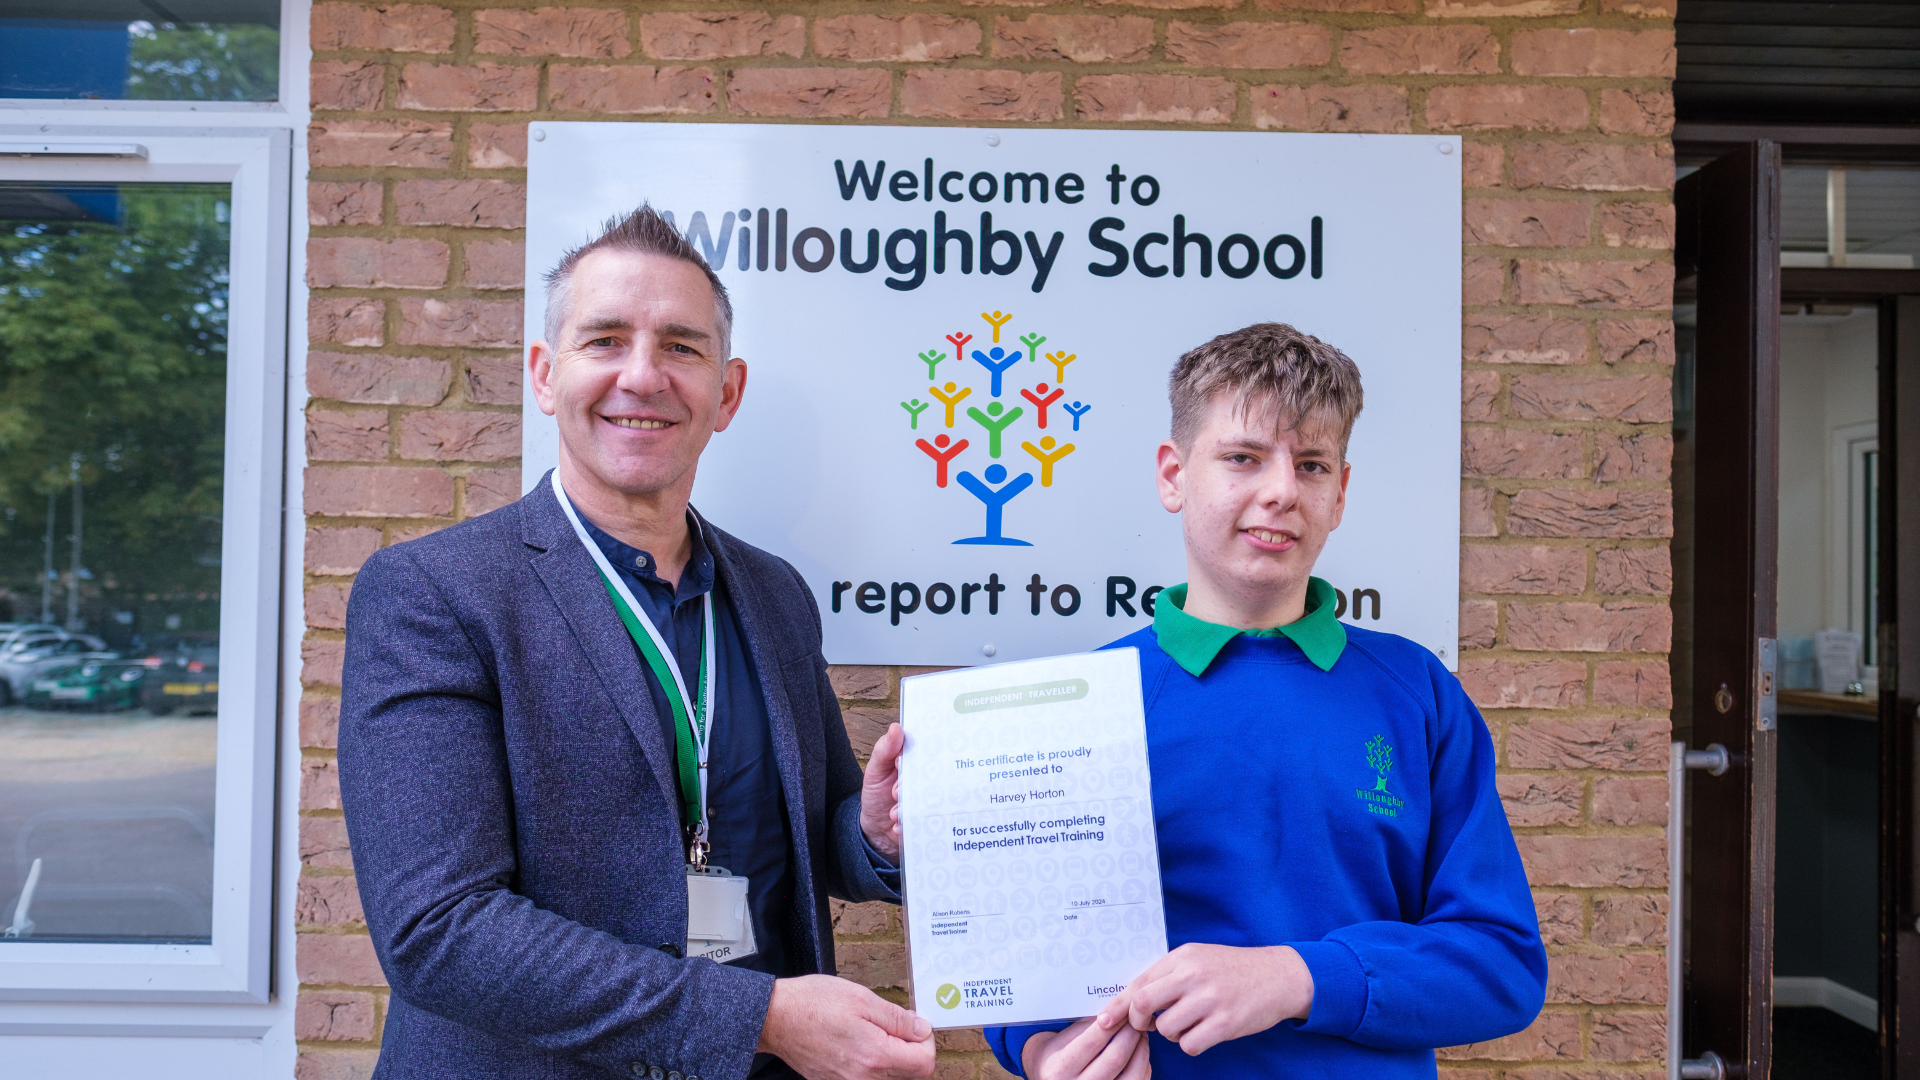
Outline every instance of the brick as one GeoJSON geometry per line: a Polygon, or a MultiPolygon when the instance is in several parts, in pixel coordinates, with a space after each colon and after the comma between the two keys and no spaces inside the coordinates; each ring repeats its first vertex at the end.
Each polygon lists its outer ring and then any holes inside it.
{"type": "Polygon", "coordinates": [[[1604,482],[1637,480],[1662,481],[1670,477],[1673,445],[1672,436],[1664,433],[1645,432],[1631,435],[1600,433],[1595,437],[1596,459],[1594,479],[1604,482]]]}
{"type": "Polygon", "coordinates": [[[1088,6],[1114,6],[1121,5],[1149,9],[1172,10],[1187,10],[1209,8],[1226,8],[1238,6],[1239,0],[1087,0],[1088,6]]]}
{"type": "Polygon", "coordinates": [[[320,226],[376,224],[381,220],[382,186],[378,181],[358,183],[311,182],[307,185],[309,225],[320,226]]]}
{"type": "Polygon", "coordinates": [[[836,697],[842,699],[883,699],[889,697],[893,691],[890,671],[887,667],[867,665],[832,665],[828,672],[836,697]]]}
{"type": "Polygon", "coordinates": [[[517,348],[521,342],[522,304],[517,300],[409,298],[401,300],[400,343],[412,345],[499,348],[517,348]]]}
{"type": "Polygon", "coordinates": [[[312,397],[365,404],[428,406],[436,404],[444,398],[451,383],[452,367],[445,361],[421,357],[397,357],[375,354],[344,354],[315,352],[308,355],[307,388],[312,397]]]}
{"type": "Polygon", "coordinates": [[[466,361],[465,384],[465,396],[468,403],[517,405],[523,402],[521,374],[522,370],[518,357],[497,357],[469,356],[466,361]]]}
{"type": "Polygon", "coordinates": [[[305,469],[305,505],[306,513],[331,516],[448,517],[453,513],[453,477],[434,467],[330,466],[305,469]]]}
{"type": "Polygon", "coordinates": [[[295,1018],[295,1035],[297,1040],[323,1042],[368,1041],[374,1037],[374,999],[372,994],[363,992],[321,991],[305,991],[298,995],[295,1018]]]}
{"type": "Polygon", "coordinates": [[[1670,204],[1628,203],[1602,204],[1599,210],[1599,238],[1609,247],[1627,247],[1658,250],[1672,249],[1675,237],[1675,207],[1670,204]]]}
{"type": "Polygon", "coordinates": [[[1675,66],[1675,35],[1671,29],[1637,31],[1585,28],[1515,31],[1512,40],[1512,72],[1521,76],[1673,77],[1675,66]]]}
{"type": "Polygon", "coordinates": [[[340,699],[330,698],[303,699],[299,704],[300,746],[333,750],[337,745],[340,699]]]}
{"type": "Polygon", "coordinates": [[[981,1030],[970,1029],[943,1029],[935,1033],[935,1049],[964,1052],[976,1052],[990,1049],[981,1030]]]}
{"type": "Polygon", "coordinates": [[[1672,94],[1664,90],[1618,89],[1609,88],[1601,90],[1598,125],[1602,133],[1620,135],[1663,136],[1671,134],[1675,119],[1675,109],[1672,94]]]}
{"type": "Polygon", "coordinates": [[[1426,15],[1436,18],[1476,18],[1545,17],[1577,14],[1584,0],[1427,0],[1426,15]]]}
{"type": "Polygon", "coordinates": [[[1667,931],[1667,898],[1662,895],[1624,895],[1599,898],[1594,903],[1594,941],[1604,946],[1635,946],[1664,944],[1667,931]]]}
{"type": "Polygon", "coordinates": [[[344,659],[344,642],[336,639],[306,638],[301,643],[302,667],[301,677],[302,685],[339,687],[344,659]]]}
{"type": "Polygon", "coordinates": [[[667,12],[643,15],[640,25],[642,49],[647,56],[663,59],[704,60],[748,56],[801,56],[805,45],[804,19],[799,16],[774,17],[763,12],[667,12]]]}
{"type": "Polygon", "coordinates": [[[1531,827],[1579,824],[1582,816],[1584,792],[1584,779],[1577,777],[1553,777],[1504,775],[1497,777],[1497,787],[1510,824],[1515,827],[1531,827]]]}
{"type": "Polygon", "coordinates": [[[1462,419],[1469,422],[1480,422],[1496,420],[1495,402],[1500,388],[1500,377],[1497,372],[1469,370],[1462,373],[1462,419]]]}
{"type": "Polygon", "coordinates": [[[1544,1012],[1525,1030],[1503,1038],[1465,1046],[1439,1049],[1435,1055],[1441,1060],[1492,1060],[1496,1061],[1571,1060],[1583,1057],[1579,1018],[1577,1014],[1563,1012],[1544,1012]]]}
{"type": "Polygon", "coordinates": [[[1673,18],[1677,11],[1677,0],[1601,0],[1601,12],[1609,14],[1616,13],[1646,18],[1667,19],[1673,18]]]}
{"type": "Polygon", "coordinates": [[[1460,586],[1463,592],[1479,594],[1559,595],[1580,593],[1584,589],[1586,577],[1585,550],[1581,548],[1553,547],[1542,545],[1495,545],[1478,544],[1461,546],[1460,586]]]}
{"type": "Polygon", "coordinates": [[[818,56],[859,61],[938,62],[979,54],[984,32],[978,20],[938,14],[917,14],[900,16],[855,14],[815,19],[812,39],[818,56]]]}
{"type": "Polygon", "coordinates": [[[634,115],[699,114],[713,112],[718,105],[714,74],[710,69],[642,66],[576,66],[554,65],[549,68],[549,106],[556,111],[634,115]]]}
{"type": "Polygon", "coordinates": [[[1670,668],[1666,661],[1609,661],[1595,665],[1594,696],[1595,704],[1669,710],[1673,705],[1670,668]]]}
{"type": "Polygon", "coordinates": [[[729,110],[751,115],[817,118],[883,118],[889,114],[893,76],[883,69],[815,68],[744,68],[733,72],[726,91],[729,110]]]}
{"type": "Polygon", "coordinates": [[[1497,636],[1498,605],[1495,601],[1474,600],[1460,603],[1458,643],[1461,648],[1491,648],[1495,645],[1497,636]]]}
{"type": "Polygon", "coordinates": [[[520,456],[521,419],[516,413],[424,411],[403,416],[399,442],[401,458],[411,460],[444,461],[497,461],[520,456]]]}
{"type": "Polygon", "coordinates": [[[905,945],[893,942],[838,942],[834,943],[838,975],[870,988],[906,989],[909,984],[905,945]]]}
{"type": "Polygon", "coordinates": [[[1559,200],[1495,199],[1467,199],[1463,208],[1463,244],[1529,247],[1581,247],[1588,243],[1589,207],[1584,203],[1559,200]]]}
{"type": "Polygon", "coordinates": [[[1525,304],[1555,304],[1594,308],[1665,309],[1671,307],[1674,270],[1672,263],[1645,261],[1591,261],[1518,260],[1515,278],[1517,302],[1525,304]]]}
{"type": "Polygon", "coordinates": [[[1059,72],[1025,72],[998,70],[938,69],[907,71],[902,84],[900,106],[903,115],[913,117],[1039,122],[1058,120],[1063,117],[1063,79],[1059,72]]]}
{"type": "Polygon", "coordinates": [[[378,1058],[378,1050],[317,1048],[300,1050],[295,1065],[294,1080],[371,1080],[378,1058]]]}
{"type": "Polygon", "coordinates": [[[525,282],[525,244],[520,241],[478,241],[464,244],[465,270],[463,279],[469,287],[479,289],[523,289],[525,282]]]}
{"type": "Polygon", "coordinates": [[[617,58],[629,55],[625,16],[617,9],[544,7],[531,10],[482,10],[474,13],[474,48],[475,53],[516,56],[555,56],[596,58],[617,58]]]}
{"type": "Polygon", "coordinates": [[[1545,187],[1595,191],[1670,190],[1674,182],[1673,150],[1669,141],[1649,144],[1551,143],[1521,142],[1512,147],[1512,177],[1516,187],[1545,187]]]}
{"type": "Polygon", "coordinates": [[[1258,129],[1341,133],[1362,132],[1407,133],[1411,131],[1411,112],[1405,87],[1380,85],[1322,86],[1263,85],[1252,87],[1249,98],[1253,123],[1258,129]]]}
{"type": "Polygon", "coordinates": [[[1569,602],[1509,605],[1507,615],[1507,642],[1512,648],[1531,651],[1666,652],[1671,648],[1672,616],[1669,605],[1627,601],[1616,601],[1597,604],[1569,602]]]}
{"type": "Polygon", "coordinates": [[[1666,1048],[1666,1018],[1663,1012],[1644,1012],[1595,1013],[1593,1018],[1592,1041],[1592,1057],[1604,1061],[1664,1061],[1666,1048]]]}
{"type": "Polygon", "coordinates": [[[1463,146],[1462,175],[1463,186],[1470,189],[1502,186],[1505,160],[1505,149],[1501,145],[1464,141],[1463,146]]]}
{"type": "Polygon", "coordinates": [[[1476,314],[1467,316],[1463,330],[1463,354],[1467,360],[1480,363],[1566,365],[1586,363],[1588,351],[1585,324],[1577,320],[1542,317],[1476,314]]]}
{"type": "Polygon", "coordinates": [[[1227,123],[1233,116],[1236,93],[1234,84],[1224,78],[1119,74],[1081,77],[1074,83],[1079,119],[1106,122],[1227,123]]]}
{"type": "Polygon", "coordinates": [[[1609,956],[1575,953],[1549,957],[1548,1001],[1556,1003],[1611,1004],[1664,1004],[1666,997],[1666,966],[1664,957],[1649,953],[1609,956]]]}
{"type": "Polygon", "coordinates": [[[377,347],[384,343],[384,303],[377,299],[361,297],[322,297],[310,298],[308,304],[309,341],[352,346],[377,347]]]}
{"type": "Polygon", "coordinates": [[[1664,838],[1650,837],[1579,836],[1574,835],[1519,835],[1515,838],[1530,881],[1534,886],[1553,886],[1579,888],[1664,888],[1667,883],[1666,847],[1664,838]]]}
{"type": "Polygon", "coordinates": [[[318,869],[351,869],[352,865],[344,819],[337,817],[304,817],[299,818],[299,847],[301,862],[308,867],[318,869]]]}
{"type": "Polygon", "coordinates": [[[396,105],[400,109],[471,112],[500,111],[529,111],[536,107],[539,70],[533,66],[480,63],[469,65],[446,65],[421,62],[409,64],[402,69],[396,105]]]}
{"type": "Polygon", "coordinates": [[[518,501],[521,497],[521,469],[509,468],[469,470],[465,478],[465,513],[467,517],[479,516],[518,501]]]}
{"type": "Polygon", "coordinates": [[[459,180],[440,179],[436,180],[403,180],[395,185],[396,212],[400,225],[440,225],[485,228],[519,228],[525,226],[527,194],[526,185],[504,180],[480,179],[459,180]]]}
{"type": "Polygon", "coordinates": [[[419,524],[393,524],[390,533],[391,540],[387,547],[432,535],[446,527],[445,523],[428,522],[419,524]]]}
{"type": "Polygon", "coordinates": [[[295,908],[296,922],[312,926],[337,927],[363,924],[365,920],[355,878],[338,876],[318,877],[303,875],[298,882],[295,908]]]}
{"type": "Polygon", "coordinates": [[[450,164],[452,155],[452,124],[411,121],[370,120],[366,121],[327,121],[309,125],[309,164],[315,167],[378,167],[445,168],[450,164]]]}
{"type": "Polygon", "coordinates": [[[446,284],[450,253],[448,246],[438,240],[406,239],[387,240],[369,237],[321,237],[308,240],[306,281],[310,288],[438,288],[446,284]]]}
{"type": "Polygon", "coordinates": [[[1467,305],[1500,303],[1507,274],[1507,262],[1503,259],[1481,256],[1465,256],[1463,262],[1462,301],[1467,305]]]}
{"type": "Polygon", "coordinates": [[[489,169],[525,167],[527,156],[528,127],[525,123],[513,124],[493,124],[473,123],[468,130],[468,161],[472,167],[489,169]]]}
{"type": "Polygon", "coordinates": [[[309,70],[309,90],[311,106],[314,110],[367,111],[380,109],[384,101],[385,66],[375,61],[349,60],[345,61],[312,61],[309,70]]]}
{"type": "Polygon", "coordinates": [[[349,935],[304,933],[297,935],[296,965],[299,978],[303,984],[362,986],[388,986],[374,952],[370,938],[363,935],[349,935]]]}
{"type": "Polygon", "coordinates": [[[898,711],[896,707],[857,706],[842,709],[843,720],[855,755],[863,760],[870,755],[874,744],[885,732],[890,725],[898,720],[898,711]]]}
{"type": "Polygon", "coordinates": [[[311,461],[385,461],[389,455],[388,415],[384,410],[332,410],[310,409],[306,415],[305,432],[306,457],[311,461]]]}
{"type": "Polygon", "coordinates": [[[1506,428],[1476,428],[1465,428],[1462,433],[1462,475],[1474,477],[1544,478],[1576,478],[1584,475],[1586,470],[1581,437],[1573,434],[1506,428]]]}
{"type": "Polygon", "coordinates": [[[1415,0],[1256,0],[1255,7],[1262,10],[1307,11],[1338,13],[1375,13],[1410,14],[1415,11],[1415,0]]]}
{"type": "Polygon", "coordinates": [[[304,608],[306,625],[311,628],[345,630],[345,615],[350,586],[345,583],[322,583],[311,587],[306,591],[304,608]]]}
{"type": "Polygon", "coordinates": [[[1594,584],[1596,591],[1609,594],[1639,594],[1670,595],[1673,588],[1673,575],[1669,548],[1664,547],[1650,548],[1603,549],[1597,552],[1594,584]]]}
{"type": "Polygon", "coordinates": [[[1621,778],[1597,780],[1594,793],[1593,816],[1595,823],[1622,826],[1649,825],[1664,825],[1668,817],[1669,788],[1666,779],[1621,778]]]}
{"type": "Polygon", "coordinates": [[[1514,375],[1509,382],[1509,400],[1513,415],[1526,419],[1617,420],[1638,423],[1668,422],[1673,418],[1671,380],[1664,375],[1571,375],[1523,373],[1514,375]]]}
{"type": "Polygon", "coordinates": [[[1489,130],[1507,128],[1569,132],[1584,129],[1589,121],[1586,93],[1575,87],[1532,85],[1481,85],[1437,86],[1428,93],[1427,121],[1435,131],[1489,130]]]}
{"type": "Polygon", "coordinates": [[[1461,535],[1465,537],[1490,537],[1499,534],[1492,502],[1493,492],[1488,489],[1467,489],[1462,491],[1461,524],[1461,535]]]}
{"type": "Polygon", "coordinates": [[[307,530],[303,547],[303,562],[306,573],[317,575],[346,575],[356,573],[362,564],[381,545],[379,529],[367,527],[346,527],[342,528],[311,528],[307,530]]]}
{"type": "Polygon", "coordinates": [[[1586,674],[1585,664],[1575,661],[1519,661],[1502,659],[1464,660],[1459,669],[1459,680],[1473,701],[1483,709],[1517,708],[1538,709],[1563,709],[1581,704],[1584,697],[1586,674]]]}
{"type": "Polygon", "coordinates": [[[1602,358],[1606,363],[1655,363],[1671,366],[1675,361],[1674,328],[1671,320],[1602,320],[1594,324],[1602,358]]]}
{"type": "Polygon", "coordinates": [[[857,904],[830,898],[829,903],[834,936],[868,936],[886,933],[892,929],[889,914],[890,905],[879,901],[857,904]]]}
{"type": "Polygon", "coordinates": [[[320,3],[313,6],[310,18],[311,48],[316,52],[351,49],[385,52],[445,53],[451,51],[455,30],[454,15],[450,10],[436,6],[409,4],[371,5],[340,3],[320,3]]]}
{"type": "Polygon", "coordinates": [[[300,806],[302,810],[341,810],[341,800],[336,761],[329,759],[309,759],[301,760],[300,806]]]}
{"type": "Polygon", "coordinates": [[[1331,58],[1331,30],[1324,25],[1306,23],[1240,22],[1221,24],[1171,23],[1167,26],[1166,55],[1171,59],[1200,66],[1276,70],[1287,68],[1326,65],[1331,58]]]}
{"type": "Polygon", "coordinates": [[[1563,945],[1578,942],[1584,937],[1582,902],[1580,895],[1563,893],[1535,893],[1534,901],[1542,939],[1546,945],[1563,945]]]}
{"type": "Polygon", "coordinates": [[[1153,20],[1135,16],[1121,17],[1039,14],[1024,20],[996,19],[992,52],[995,57],[1084,63],[1129,62],[1147,59],[1154,45],[1153,20]]]}
{"type": "Polygon", "coordinates": [[[1666,771],[1672,730],[1669,722],[1663,719],[1534,719],[1509,726],[1506,743],[1506,765],[1522,769],[1600,769],[1620,771],[1666,771]]]}
{"type": "Polygon", "coordinates": [[[1496,74],[1500,68],[1500,46],[1489,29],[1479,26],[1390,26],[1375,28],[1350,30],[1343,34],[1340,54],[1341,66],[1351,74],[1496,74]]]}

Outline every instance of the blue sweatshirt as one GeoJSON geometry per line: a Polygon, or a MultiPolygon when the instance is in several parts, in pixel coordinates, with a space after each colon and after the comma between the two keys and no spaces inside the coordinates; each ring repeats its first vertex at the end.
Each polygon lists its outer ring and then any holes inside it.
{"type": "MultiPolygon", "coordinates": [[[[1149,1047],[1156,1080],[1233,1077],[1429,1078],[1436,1076],[1434,1049],[1494,1039],[1526,1028],[1543,1005],[1547,966],[1529,887],[1496,789],[1494,752],[1486,725],[1454,676],[1427,649],[1400,637],[1335,622],[1331,587],[1314,578],[1306,618],[1278,630],[1244,633],[1183,614],[1184,587],[1162,594],[1154,625],[1112,644],[1139,648],[1169,948],[1192,942],[1248,947],[1288,944],[1300,953],[1315,980],[1311,1014],[1190,1057],[1155,1032],[1149,1047]]],[[[1063,1023],[986,1028],[985,1036],[1004,1068],[1020,1076],[1026,1039],[1063,1023]]]]}

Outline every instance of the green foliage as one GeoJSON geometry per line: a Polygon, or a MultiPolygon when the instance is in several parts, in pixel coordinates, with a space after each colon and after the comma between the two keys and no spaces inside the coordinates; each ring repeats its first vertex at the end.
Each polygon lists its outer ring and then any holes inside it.
{"type": "MultiPolygon", "coordinates": [[[[224,185],[128,185],[118,190],[124,225],[85,221],[13,221],[0,224],[0,594],[9,594],[15,616],[37,616],[48,494],[57,495],[55,566],[67,569],[72,518],[70,463],[78,456],[85,508],[84,564],[94,575],[83,591],[83,611],[95,627],[105,606],[132,607],[139,594],[218,595],[222,504],[229,241],[224,185]]],[[[89,190],[86,205],[112,205],[99,201],[108,188],[89,190]]],[[[56,589],[56,606],[64,613],[64,589],[56,589]]]]}
{"type": "Polygon", "coordinates": [[[1365,744],[1367,764],[1383,777],[1392,769],[1392,747],[1384,742],[1384,736],[1376,735],[1365,744]]]}
{"type": "Polygon", "coordinates": [[[137,23],[133,25],[126,98],[149,100],[237,101],[272,101],[278,98],[279,32],[275,28],[249,24],[164,24],[157,26],[137,23]]]}

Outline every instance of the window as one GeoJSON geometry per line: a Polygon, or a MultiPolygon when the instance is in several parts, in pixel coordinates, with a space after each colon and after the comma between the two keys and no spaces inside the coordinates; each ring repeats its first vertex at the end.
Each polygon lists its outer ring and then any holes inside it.
{"type": "Polygon", "coordinates": [[[255,102],[278,100],[280,4],[275,0],[37,0],[10,0],[0,21],[0,97],[49,99],[255,102]]]}

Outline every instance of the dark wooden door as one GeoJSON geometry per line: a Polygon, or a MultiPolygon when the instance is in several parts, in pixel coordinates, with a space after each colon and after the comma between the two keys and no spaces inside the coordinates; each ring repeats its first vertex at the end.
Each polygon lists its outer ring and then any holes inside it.
{"type": "Polygon", "coordinates": [[[1886,297],[1880,303],[1879,507],[1877,544],[1882,807],[1882,944],[1880,982],[1882,1075],[1887,1078],[1920,1076],[1920,914],[1920,825],[1914,793],[1916,771],[1916,724],[1920,724],[1920,295],[1886,297]]]}
{"type": "Polygon", "coordinates": [[[1720,777],[1695,772],[1690,779],[1689,940],[1683,1047],[1689,1059],[1711,1050],[1725,1060],[1732,1074],[1758,1080],[1768,1075],[1771,1039],[1775,754],[1772,648],[1776,633],[1780,153],[1777,143],[1762,141],[1742,146],[1680,181],[1676,193],[1680,229],[1676,253],[1679,274],[1698,278],[1691,431],[1691,646],[1687,672],[1675,681],[1690,694],[1690,749],[1720,743],[1732,754],[1732,767],[1720,777]]]}

